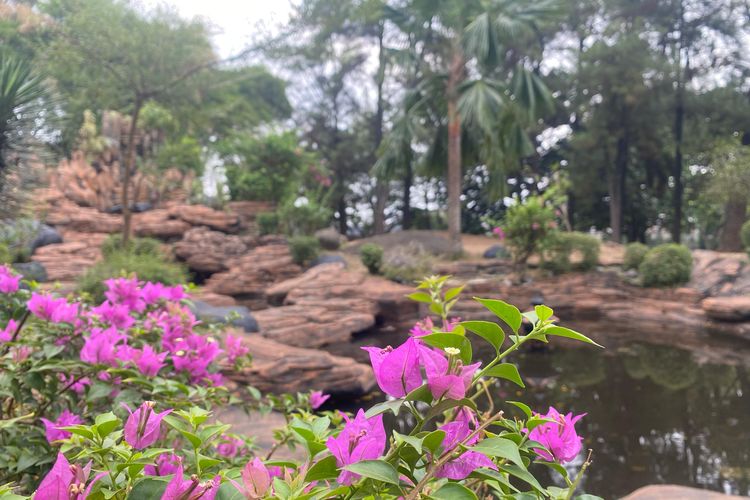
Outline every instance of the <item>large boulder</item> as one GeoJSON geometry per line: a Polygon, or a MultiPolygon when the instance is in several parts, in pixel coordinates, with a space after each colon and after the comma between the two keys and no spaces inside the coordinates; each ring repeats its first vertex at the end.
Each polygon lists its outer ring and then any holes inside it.
{"type": "Polygon", "coordinates": [[[32,261],[40,263],[46,270],[49,281],[55,281],[68,282],[77,280],[83,273],[102,257],[101,246],[109,234],[99,233],[82,233],[74,231],[64,231],[63,235],[64,243],[48,245],[37,249],[32,256],[32,261]]]}
{"type": "Polygon", "coordinates": [[[337,250],[347,241],[346,238],[333,228],[325,228],[315,232],[314,236],[317,238],[322,248],[328,250],[337,250]]]}
{"type": "Polygon", "coordinates": [[[228,233],[236,233],[240,227],[240,222],[238,214],[216,210],[210,207],[202,205],[176,205],[169,208],[169,213],[171,218],[180,219],[194,226],[206,226],[212,229],[228,233]]]}
{"type": "Polygon", "coordinates": [[[48,281],[48,276],[45,267],[39,262],[31,262],[21,263],[16,263],[12,265],[14,271],[22,275],[25,280],[32,280],[41,283],[48,281]]]}
{"type": "Polygon", "coordinates": [[[206,323],[214,323],[229,324],[236,327],[241,328],[246,332],[251,333],[259,331],[258,323],[247,307],[241,306],[213,306],[205,302],[198,300],[193,300],[191,309],[197,318],[206,323]]]}
{"type": "Polygon", "coordinates": [[[241,384],[252,385],[261,391],[278,394],[305,391],[320,390],[338,397],[347,398],[359,397],[371,391],[376,386],[371,367],[357,362],[350,358],[335,356],[320,350],[294,347],[254,334],[231,332],[242,337],[253,358],[253,364],[240,372],[229,370],[224,374],[230,379],[241,384]]]}
{"type": "Polygon", "coordinates": [[[743,497],[708,491],[708,490],[675,485],[648,485],[640,488],[623,498],[622,500],[739,500],[748,497],[743,497]]]}
{"type": "Polygon", "coordinates": [[[41,224],[34,238],[29,245],[29,254],[33,254],[36,249],[49,245],[63,243],[63,239],[61,234],[57,230],[50,226],[45,224],[41,224]]]}
{"type": "Polygon", "coordinates": [[[171,218],[169,211],[165,209],[156,209],[134,214],[133,221],[134,231],[137,236],[148,237],[152,237],[162,239],[170,239],[179,238],[192,227],[189,223],[179,219],[171,218]]]}
{"type": "Polygon", "coordinates": [[[345,259],[341,255],[331,254],[324,254],[316,257],[310,262],[309,267],[313,267],[318,266],[323,264],[338,263],[342,263],[346,267],[347,263],[345,259]]]}
{"type": "Polygon", "coordinates": [[[750,296],[730,296],[728,297],[713,297],[704,299],[701,304],[703,310],[709,318],[720,321],[730,321],[734,322],[750,320],[750,296]]]}
{"type": "Polygon", "coordinates": [[[499,244],[495,244],[485,250],[482,256],[487,259],[493,259],[508,258],[510,255],[508,251],[504,245],[499,244]]]}
{"type": "Polygon", "coordinates": [[[231,260],[244,254],[254,243],[252,238],[230,235],[204,227],[196,227],[186,231],[182,239],[173,246],[175,255],[186,263],[190,269],[201,272],[214,273],[228,269],[228,264],[231,260]]]}

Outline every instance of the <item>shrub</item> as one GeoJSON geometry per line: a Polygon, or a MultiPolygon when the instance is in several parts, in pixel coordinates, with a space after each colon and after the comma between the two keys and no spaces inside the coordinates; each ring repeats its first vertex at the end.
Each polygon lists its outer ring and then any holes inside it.
{"type": "Polygon", "coordinates": [[[648,246],[639,242],[628,243],[625,249],[623,264],[623,268],[626,270],[633,269],[637,270],[643,261],[646,254],[649,250],[648,246]]]}
{"type": "Polygon", "coordinates": [[[595,268],[598,263],[600,248],[600,243],[597,238],[588,234],[577,232],[556,232],[549,235],[542,244],[544,248],[542,254],[544,267],[556,273],[564,273],[573,269],[587,271],[595,268]],[[574,253],[580,254],[581,261],[574,264],[572,260],[574,253]]]}
{"type": "Polygon", "coordinates": [[[102,254],[105,258],[113,254],[127,251],[135,255],[146,256],[144,255],[158,256],[162,255],[161,243],[157,240],[152,238],[130,238],[128,242],[127,248],[123,248],[122,239],[122,234],[114,234],[107,237],[101,247],[102,254]]]}
{"type": "Polygon", "coordinates": [[[279,231],[279,217],[277,213],[273,212],[266,212],[264,213],[259,213],[256,218],[259,233],[261,236],[271,234],[277,234],[279,231]]]}
{"type": "Polygon", "coordinates": [[[740,232],[740,237],[744,248],[750,253],[750,219],[742,225],[740,232]]]}
{"type": "Polygon", "coordinates": [[[671,243],[657,246],[648,251],[639,267],[639,271],[644,285],[649,287],[672,286],[682,284],[690,280],[692,268],[692,256],[690,250],[684,245],[671,243]]]}
{"type": "Polygon", "coordinates": [[[331,227],[321,229],[315,232],[315,236],[318,240],[323,248],[327,250],[337,250],[339,249],[344,238],[337,230],[331,227]]]}
{"type": "Polygon", "coordinates": [[[503,220],[502,228],[505,233],[505,240],[513,255],[514,261],[518,264],[525,264],[529,257],[540,250],[547,236],[556,231],[556,225],[553,210],[545,205],[542,199],[538,197],[531,197],[523,203],[509,207],[503,220]]]}
{"type": "Polygon", "coordinates": [[[327,226],[331,217],[331,211],[327,208],[311,200],[306,201],[308,202],[297,205],[293,202],[286,202],[278,211],[280,223],[285,233],[290,236],[308,236],[313,234],[318,230],[327,226]]]}
{"type": "Polygon", "coordinates": [[[406,245],[400,245],[390,249],[385,252],[382,266],[381,265],[382,274],[388,279],[402,283],[407,283],[411,284],[431,274],[433,261],[432,255],[425,251],[424,247],[420,244],[416,242],[412,242],[406,245]]]}
{"type": "Polygon", "coordinates": [[[294,262],[301,266],[306,265],[318,256],[320,252],[320,244],[316,237],[308,236],[295,236],[290,239],[289,243],[291,256],[294,262]]]}
{"type": "Polygon", "coordinates": [[[7,264],[13,262],[13,256],[11,251],[9,250],[7,245],[0,243],[0,264],[7,264]]]}
{"type": "Polygon", "coordinates": [[[77,290],[82,293],[87,293],[97,302],[103,301],[105,288],[103,282],[108,279],[133,274],[137,275],[139,279],[146,281],[159,282],[169,285],[183,284],[187,282],[187,272],[183,266],[167,259],[159,253],[139,253],[123,251],[111,251],[103,259],[87,270],[79,280],[77,290]]]}
{"type": "Polygon", "coordinates": [[[383,263],[383,256],[384,252],[382,247],[374,243],[366,243],[361,246],[359,252],[361,261],[371,274],[379,274],[383,263]]]}

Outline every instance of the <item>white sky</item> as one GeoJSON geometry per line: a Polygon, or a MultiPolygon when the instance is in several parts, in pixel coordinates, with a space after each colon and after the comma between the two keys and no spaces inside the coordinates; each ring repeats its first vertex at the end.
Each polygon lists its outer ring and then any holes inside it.
{"type": "Polygon", "coordinates": [[[177,8],[181,15],[186,18],[201,17],[214,29],[213,42],[221,58],[230,56],[238,52],[251,43],[254,34],[260,31],[274,31],[274,27],[285,23],[292,11],[292,0],[140,0],[140,4],[148,9],[160,5],[171,5],[177,8]]]}

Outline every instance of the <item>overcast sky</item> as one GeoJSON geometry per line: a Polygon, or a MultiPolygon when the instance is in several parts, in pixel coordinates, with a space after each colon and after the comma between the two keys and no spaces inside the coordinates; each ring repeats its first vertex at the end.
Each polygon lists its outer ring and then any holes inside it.
{"type": "Polygon", "coordinates": [[[274,27],[286,22],[292,10],[292,0],[143,0],[139,0],[147,9],[162,4],[172,5],[177,8],[183,17],[191,18],[197,16],[206,20],[212,27],[215,33],[213,39],[215,46],[221,57],[227,57],[238,52],[250,43],[258,26],[263,26],[265,30],[273,31],[274,27]]]}

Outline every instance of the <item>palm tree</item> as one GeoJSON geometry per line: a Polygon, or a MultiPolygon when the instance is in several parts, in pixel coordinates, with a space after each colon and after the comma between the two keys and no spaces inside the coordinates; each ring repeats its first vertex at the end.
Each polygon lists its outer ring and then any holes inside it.
{"type": "MultiPolygon", "coordinates": [[[[485,166],[495,173],[501,173],[520,158],[533,152],[533,146],[523,129],[551,105],[552,96],[530,64],[527,47],[535,35],[537,23],[549,17],[554,11],[548,1],[503,0],[488,2],[477,0],[458,2],[450,0],[411,0],[402,9],[401,28],[405,33],[416,34],[424,53],[417,83],[423,98],[403,112],[411,115],[420,114],[424,123],[430,123],[434,134],[425,162],[433,166],[447,164],[448,216],[449,234],[456,250],[461,251],[461,198],[464,161],[469,160],[485,166]]],[[[403,144],[403,141],[393,140],[385,144],[403,144]]]]}

